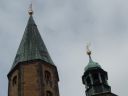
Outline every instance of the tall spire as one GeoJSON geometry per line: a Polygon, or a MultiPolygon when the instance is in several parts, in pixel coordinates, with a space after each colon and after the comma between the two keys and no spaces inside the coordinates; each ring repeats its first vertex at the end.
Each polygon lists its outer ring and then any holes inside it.
{"type": "Polygon", "coordinates": [[[26,27],[25,30],[23,37],[18,50],[13,64],[12,69],[17,65],[18,65],[18,63],[25,61],[34,60],[39,59],[51,64],[54,64],[50,56],[44,43],[39,32],[32,15],[33,11],[31,9],[29,12],[30,16],[26,27]]]}

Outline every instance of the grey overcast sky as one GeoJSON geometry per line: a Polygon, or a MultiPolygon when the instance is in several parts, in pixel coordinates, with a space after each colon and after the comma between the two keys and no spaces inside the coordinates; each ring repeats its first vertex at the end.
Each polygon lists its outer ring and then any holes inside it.
{"type": "MultiPolygon", "coordinates": [[[[120,96],[128,96],[128,64],[128,5],[128,0],[35,0],[33,5],[34,7],[34,19],[37,25],[43,39],[48,49],[52,59],[57,67],[59,72],[60,82],[59,81],[60,96],[85,96],[85,88],[82,83],[81,76],[83,75],[84,69],[88,62],[88,57],[86,54],[86,44],[88,41],[91,42],[92,56],[93,60],[99,63],[102,67],[102,68],[108,72],[108,78],[109,84],[112,88],[112,92],[120,96]]],[[[27,12],[29,4],[30,4],[30,0],[0,0],[0,96],[7,96],[8,82],[7,76],[6,76],[10,69],[12,64],[22,37],[28,20],[29,16],[27,12]]]]}

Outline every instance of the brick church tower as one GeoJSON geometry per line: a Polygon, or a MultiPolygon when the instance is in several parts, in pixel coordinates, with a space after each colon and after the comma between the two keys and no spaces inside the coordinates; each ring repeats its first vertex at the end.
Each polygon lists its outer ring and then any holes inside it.
{"type": "Polygon", "coordinates": [[[59,79],[57,69],[52,60],[43,41],[36,25],[33,19],[33,12],[34,11],[30,10],[29,15],[30,15],[25,31],[21,42],[16,55],[14,62],[10,71],[8,74],[9,85],[8,86],[8,96],[59,96],[59,92],[58,83],[59,79]]]}
{"type": "Polygon", "coordinates": [[[111,88],[108,83],[108,81],[107,83],[108,77],[107,72],[102,69],[100,65],[92,60],[91,56],[91,52],[88,48],[87,46],[88,51],[87,50],[87,54],[89,55],[89,62],[87,66],[85,67],[85,71],[83,76],[82,77],[83,84],[85,85],[86,89],[85,94],[86,92],[86,96],[118,96],[112,93],[111,92],[111,88]]]}

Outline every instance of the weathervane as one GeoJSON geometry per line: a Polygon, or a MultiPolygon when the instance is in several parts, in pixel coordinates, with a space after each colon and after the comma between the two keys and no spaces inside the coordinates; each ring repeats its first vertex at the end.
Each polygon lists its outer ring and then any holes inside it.
{"type": "Polygon", "coordinates": [[[91,50],[89,48],[91,44],[89,42],[86,47],[87,53],[89,56],[90,59],[91,57],[91,50]]]}
{"type": "Polygon", "coordinates": [[[29,15],[33,15],[32,3],[32,1],[29,7],[29,10],[28,11],[29,15]]]}

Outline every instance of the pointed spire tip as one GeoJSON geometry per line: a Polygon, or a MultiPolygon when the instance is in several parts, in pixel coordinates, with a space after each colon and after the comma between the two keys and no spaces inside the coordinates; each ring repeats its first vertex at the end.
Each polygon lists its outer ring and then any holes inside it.
{"type": "Polygon", "coordinates": [[[33,15],[32,2],[29,7],[29,11],[28,12],[30,16],[33,15]]]}
{"type": "Polygon", "coordinates": [[[29,15],[33,15],[33,11],[29,11],[29,13],[28,11],[29,15]]]}

